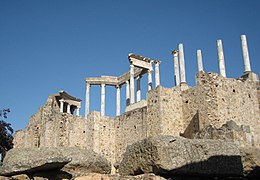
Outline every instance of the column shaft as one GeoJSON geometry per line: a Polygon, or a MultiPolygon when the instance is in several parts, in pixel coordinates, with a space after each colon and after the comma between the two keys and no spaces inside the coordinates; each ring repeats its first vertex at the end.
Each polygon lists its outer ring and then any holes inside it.
{"type": "Polygon", "coordinates": [[[180,81],[181,83],[185,83],[186,85],[186,77],[185,66],[184,53],[183,44],[179,44],[179,51],[180,67],[180,81]]]}
{"type": "Polygon", "coordinates": [[[156,87],[160,85],[160,77],[159,66],[159,62],[156,62],[155,65],[155,85],[156,87]]]}
{"type": "Polygon", "coordinates": [[[222,43],[222,40],[217,40],[218,57],[219,62],[219,66],[220,74],[224,77],[226,77],[226,72],[225,68],[224,55],[222,43]]]}
{"type": "Polygon", "coordinates": [[[120,86],[117,86],[116,89],[116,116],[119,116],[120,114],[120,86]]]}
{"type": "Polygon", "coordinates": [[[130,105],[130,92],[129,85],[129,81],[126,81],[126,106],[130,105]]]}
{"type": "Polygon", "coordinates": [[[174,59],[174,81],[176,86],[178,86],[180,83],[180,79],[179,66],[178,53],[179,52],[175,50],[173,51],[174,59]]]}
{"type": "Polygon", "coordinates": [[[148,70],[148,91],[151,90],[152,90],[152,71],[150,70],[148,70]]]}
{"type": "Polygon", "coordinates": [[[135,98],[134,83],[134,65],[130,65],[130,104],[136,103],[135,102],[135,98]]]}
{"type": "Polygon", "coordinates": [[[137,99],[136,100],[138,103],[141,99],[141,76],[138,76],[137,81],[137,88],[136,93],[137,99]]]}
{"type": "Polygon", "coordinates": [[[105,114],[105,84],[101,84],[101,116],[104,116],[105,114]]]}
{"type": "Polygon", "coordinates": [[[60,102],[60,112],[63,113],[64,103],[64,101],[63,100],[59,100],[60,102]]]}
{"type": "Polygon", "coordinates": [[[247,72],[251,71],[250,59],[249,57],[248,48],[247,44],[246,35],[241,35],[241,41],[242,49],[244,64],[244,71],[247,72]]]}
{"type": "Polygon", "coordinates": [[[76,116],[79,116],[79,113],[80,109],[81,108],[77,107],[76,112],[76,116]]]}
{"type": "Polygon", "coordinates": [[[199,73],[201,71],[205,71],[203,69],[202,54],[202,53],[200,49],[198,50],[197,51],[197,57],[198,69],[199,73]]]}
{"type": "Polygon", "coordinates": [[[67,104],[67,113],[71,114],[70,109],[70,104],[67,104]]]}
{"type": "Polygon", "coordinates": [[[90,108],[90,84],[88,83],[86,83],[86,92],[85,107],[85,119],[87,119],[87,115],[89,114],[90,108]]]}

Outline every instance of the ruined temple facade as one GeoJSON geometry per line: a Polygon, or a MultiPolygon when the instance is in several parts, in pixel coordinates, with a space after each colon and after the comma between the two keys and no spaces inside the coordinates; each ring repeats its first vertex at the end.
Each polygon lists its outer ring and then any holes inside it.
{"type": "Polygon", "coordinates": [[[102,76],[99,78],[86,78],[86,113],[85,117],[79,116],[78,111],[80,107],[80,100],[69,95],[63,91],[58,94],[49,96],[45,105],[40,108],[37,113],[31,117],[28,125],[25,130],[17,131],[14,140],[14,144],[15,148],[27,147],[29,148],[48,147],[72,147],[76,146],[81,147],[87,147],[104,156],[115,165],[122,160],[122,155],[125,151],[128,145],[148,137],[160,135],[169,135],[182,136],[188,138],[222,139],[235,142],[241,147],[248,146],[260,147],[260,83],[256,74],[251,71],[245,36],[241,36],[242,46],[242,50],[244,57],[245,73],[239,78],[235,79],[226,77],[222,45],[221,40],[217,42],[218,49],[220,73],[208,73],[203,70],[201,51],[197,51],[198,67],[198,72],[196,75],[196,86],[190,88],[186,83],[183,46],[184,45],[180,44],[178,50],[173,51],[174,61],[174,79],[176,86],[170,88],[166,88],[160,85],[159,67],[160,61],[129,54],[130,71],[118,77],[102,76]],[[105,115],[105,85],[115,86],[117,90],[117,117],[109,117],[105,115]],[[101,85],[101,112],[89,112],[89,95],[91,85],[101,85]],[[139,83],[140,77],[146,74],[148,75],[148,90],[145,100],[141,100],[138,93],[139,87],[135,92],[134,87],[135,80],[139,83]],[[120,107],[120,87],[126,84],[126,111],[121,114],[120,107]],[[151,74],[155,65],[155,86],[153,89],[151,74]],[[62,102],[71,103],[69,110],[62,102]],[[73,114],[71,107],[78,112],[73,114]]]}

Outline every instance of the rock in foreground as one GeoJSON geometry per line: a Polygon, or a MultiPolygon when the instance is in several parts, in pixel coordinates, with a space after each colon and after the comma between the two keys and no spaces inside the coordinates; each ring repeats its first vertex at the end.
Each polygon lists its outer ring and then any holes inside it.
{"type": "Polygon", "coordinates": [[[106,174],[110,173],[111,165],[105,158],[99,155],[91,150],[87,149],[83,149],[76,147],[69,148],[38,148],[24,149],[20,148],[9,150],[4,160],[3,166],[0,172],[0,174],[6,176],[10,176],[20,174],[33,174],[39,172],[44,172],[61,170],[62,172],[70,174],[75,177],[75,176],[82,175],[89,173],[99,173],[106,174]]]}
{"type": "Polygon", "coordinates": [[[119,167],[119,173],[122,175],[136,175],[144,173],[153,173],[161,175],[165,177],[169,177],[173,175],[180,175],[189,176],[193,175],[214,177],[215,176],[242,176],[243,172],[243,169],[241,161],[240,152],[237,146],[233,143],[220,140],[205,140],[193,139],[193,140],[180,137],[168,136],[159,136],[157,137],[152,137],[138,142],[132,145],[128,146],[119,167]]]}

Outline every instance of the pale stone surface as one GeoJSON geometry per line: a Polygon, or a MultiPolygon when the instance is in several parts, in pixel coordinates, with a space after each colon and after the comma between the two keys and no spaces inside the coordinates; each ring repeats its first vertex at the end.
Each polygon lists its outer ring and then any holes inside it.
{"type": "Polygon", "coordinates": [[[251,71],[250,59],[249,57],[248,48],[247,44],[246,35],[241,35],[241,41],[242,51],[244,63],[244,71],[247,72],[251,71]]]}
{"type": "Polygon", "coordinates": [[[169,175],[203,175],[212,176],[216,175],[223,176],[241,176],[243,172],[240,156],[240,152],[237,146],[230,142],[226,142],[219,140],[191,140],[179,137],[169,136],[157,136],[159,137],[148,138],[133,144],[134,145],[129,146],[123,156],[124,157],[119,166],[119,173],[122,175],[134,175],[152,172],[156,174],[169,175]]]}
{"type": "Polygon", "coordinates": [[[105,84],[101,84],[101,111],[100,111],[102,116],[106,115],[105,114],[105,84]]]}
{"type": "Polygon", "coordinates": [[[151,90],[152,90],[152,71],[148,70],[148,91],[151,90]]]}
{"type": "Polygon", "coordinates": [[[89,114],[90,104],[90,84],[88,83],[86,83],[86,92],[85,107],[85,117],[87,120],[87,115],[89,114]]]}
{"type": "Polygon", "coordinates": [[[179,65],[179,61],[178,54],[179,54],[177,50],[173,50],[175,51],[172,51],[172,53],[174,57],[174,78],[175,86],[178,86],[180,83],[180,78],[179,65]]]}
{"type": "Polygon", "coordinates": [[[243,166],[243,171],[245,176],[252,177],[260,177],[260,150],[259,148],[245,147],[247,148],[242,148],[240,149],[241,155],[241,159],[243,166]]]}
{"type": "Polygon", "coordinates": [[[120,86],[117,86],[116,89],[116,114],[117,116],[120,115],[120,101],[121,103],[120,96],[120,86]]]}
{"type": "Polygon", "coordinates": [[[224,77],[226,77],[226,71],[225,66],[224,55],[222,43],[222,40],[217,40],[218,57],[219,64],[219,68],[220,74],[224,77]]]}
{"type": "Polygon", "coordinates": [[[134,65],[130,65],[130,104],[136,103],[135,102],[135,98],[134,83],[135,85],[134,78],[134,65]]]}
{"type": "Polygon", "coordinates": [[[180,66],[180,82],[182,83],[186,83],[186,76],[185,67],[184,52],[183,45],[181,42],[178,46],[179,50],[179,54],[180,66]]]}
{"type": "Polygon", "coordinates": [[[159,86],[160,84],[160,75],[159,66],[160,62],[156,61],[155,64],[155,87],[159,86]]]}
{"type": "Polygon", "coordinates": [[[198,71],[203,71],[203,66],[202,57],[202,53],[200,49],[198,50],[197,51],[197,59],[198,67],[198,71]]]}

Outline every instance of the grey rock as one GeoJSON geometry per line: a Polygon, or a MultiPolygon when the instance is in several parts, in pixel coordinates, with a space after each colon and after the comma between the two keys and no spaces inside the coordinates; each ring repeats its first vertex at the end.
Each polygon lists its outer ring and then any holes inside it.
{"type": "Polygon", "coordinates": [[[207,176],[240,176],[243,174],[239,148],[233,143],[220,140],[215,140],[205,139],[201,140],[197,139],[193,139],[193,140],[180,137],[168,136],[158,136],[145,139],[127,147],[127,149],[119,166],[119,173],[122,175],[136,175],[144,173],[153,173],[167,176],[176,175],[183,175],[188,176],[192,175],[207,176]]]}
{"type": "Polygon", "coordinates": [[[17,148],[19,149],[12,149],[8,151],[4,160],[2,168],[0,172],[1,175],[5,175],[7,176],[20,174],[25,173],[30,173],[38,171],[45,170],[58,169],[63,167],[63,166],[71,161],[71,158],[63,156],[60,151],[57,150],[59,149],[51,148],[41,148],[29,149],[25,148],[23,149],[17,148]]]}
{"type": "Polygon", "coordinates": [[[101,156],[89,149],[85,149],[77,147],[69,147],[65,148],[33,148],[29,149],[23,148],[18,148],[10,150],[5,157],[2,169],[0,172],[1,175],[8,176],[20,174],[24,173],[27,174],[33,174],[38,172],[42,172],[44,177],[45,172],[47,173],[51,171],[58,171],[60,170],[66,174],[70,174],[75,177],[75,176],[80,175],[87,173],[101,173],[103,174],[110,173],[111,165],[105,158],[101,156]]]}

